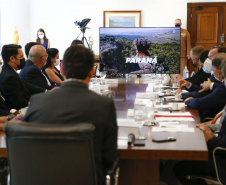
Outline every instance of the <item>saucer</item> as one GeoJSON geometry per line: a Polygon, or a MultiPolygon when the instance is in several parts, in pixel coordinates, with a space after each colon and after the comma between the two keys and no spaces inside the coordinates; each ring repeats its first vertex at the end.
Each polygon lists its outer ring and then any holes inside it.
{"type": "Polygon", "coordinates": [[[164,96],[176,96],[172,93],[168,94],[164,93],[164,96]]]}
{"type": "Polygon", "coordinates": [[[156,121],[147,122],[142,125],[144,126],[152,126],[156,125],[157,121],[155,120],[156,121]]]}
{"type": "Polygon", "coordinates": [[[172,111],[181,111],[181,108],[174,109],[170,107],[169,110],[172,111]]]}
{"type": "Polygon", "coordinates": [[[185,100],[183,99],[177,99],[179,100],[174,99],[173,101],[178,102],[183,102],[185,100]]]}

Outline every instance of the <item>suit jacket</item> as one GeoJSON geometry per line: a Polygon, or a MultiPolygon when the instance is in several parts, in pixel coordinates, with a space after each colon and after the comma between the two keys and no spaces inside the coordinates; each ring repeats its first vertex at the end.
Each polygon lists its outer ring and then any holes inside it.
{"type": "MultiPolygon", "coordinates": [[[[207,95],[213,91],[211,90],[205,91],[201,93],[197,92],[203,88],[200,86],[199,86],[192,84],[192,86],[188,89],[186,89],[190,92],[188,93],[182,93],[181,95],[183,100],[184,99],[185,99],[189,97],[198,98],[203,97],[207,95]]],[[[210,78],[211,81],[214,82],[213,89],[214,91],[214,89],[222,84],[223,83],[215,79],[214,75],[211,75],[210,78]]]]}
{"type": "Polygon", "coordinates": [[[30,99],[31,95],[42,92],[45,92],[45,89],[40,88],[24,82],[20,79],[18,74],[16,72],[10,65],[6,64],[4,64],[2,68],[2,71],[0,75],[0,90],[2,94],[5,99],[6,104],[11,110],[11,108],[16,109],[20,109],[25,107],[28,106],[28,103],[30,99]]]}
{"type": "MultiPolygon", "coordinates": [[[[226,117],[224,117],[222,124],[222,126],[218,135],[218,137],[214,137],[214,138],[208,140],[207,144],[208,148],[208,150],[212,152],[216,147],[222,147],[226,148],[226,117]]],[[[217,166],[220,179],[223,184],[226,184],[226,175],[225,177],[226,171],[226,152],[216,152],[217,166]]]]}
{"type": "Polygon", "coordinates": [[[205,80],[206,82],[209,77],[210,79],[211,74],[205,73],[201,67],[196,74],[192,77],[185,79],[195,85],[201,86],[199,85],[204,82],[205,80]]]}
{"type": "Polygon", "coordinates": [[[48,77],[49,76],[44,73],[46,77],[47,77],[51,84],[50,87],[48,84],[46,79],[43,75],[41,71],[32,61],[28,60],[27,59],[25,67],[22,69],[19,75],[22,80],[26,82],[37,86],[42,88],[50,90],[54,87],[55,87],[54,83],[48,78],[48,77]]]}
{"type": "Polygon", "coordinates": [[[113,101],[105,97],[99,95],[89,90],[87,86],[82,82],[69,81],[64,83],[58,90],[48,93],[44,94],[40,94],[32,96],[30,104],[23,121],[45,123],[51,123],[55,124],[60,123],[70,124],[71,123],[82,123],[86,122],[93,123],[96,128],[94,136],[94,148],[97,172],[99,184],[103,184],[104,176],[109,168],[114,164],[112,163],[116,160],[117,154],[117,132],[116,115],[113,101]]]}
{"type": "Polygon", "coordinates": [[[215,88],[213,92],[205,96],[204,97],[191,99],[185,102],[189,108],[198,109],[199,111],[200,116],[201,120],[205,118],[206,117],[213,117],[219,112],[222,110],[226,103],[226,88],[223,82],[221,85],[215,88]]]}
{"type": "Polygon", "coordinates": [[[0,116],[5,116],[10,114],[10,110],[6,105],[4,100],[1,96],[1,93],[0,96],[0,116]]]}

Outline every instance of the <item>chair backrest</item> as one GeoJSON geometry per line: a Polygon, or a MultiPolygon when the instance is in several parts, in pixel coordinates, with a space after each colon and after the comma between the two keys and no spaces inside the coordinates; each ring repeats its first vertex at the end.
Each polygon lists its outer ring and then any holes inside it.
{"type": "Polygon", "coordinates": [[[10,185],[66,185],[79,184],[96,185],[97,183],[95,164],[93,148],[93,135],[95,128],[92,124],[88,123],[74,124],[40,124],[23,122],[19,123],[7,122],[4,127],[4,131],[6,134],[7,149],[9,162],[10,178],[10,185]]]}

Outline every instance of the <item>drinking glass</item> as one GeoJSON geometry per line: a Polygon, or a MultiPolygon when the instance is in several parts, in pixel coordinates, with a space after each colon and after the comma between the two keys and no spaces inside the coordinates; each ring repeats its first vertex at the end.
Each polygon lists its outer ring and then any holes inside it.
{"type": "Polygon", "coordinates": [[[147,107],[147,124],[145,124],[146,126],[153,125],[153,124],[155,121],[154,117],[155,107],[154,103],[152,103],[148,106],[147,107]]]}
{"type": "Polygon", "coordinates": [[[146,137],[142,136],[141,129],[143,125],[147,120],[147,111],[145,106],[138,106],[134,108],[134,118],[135,120],[138,125],[139,135],[138,139],[146,139],[146,137]]]}

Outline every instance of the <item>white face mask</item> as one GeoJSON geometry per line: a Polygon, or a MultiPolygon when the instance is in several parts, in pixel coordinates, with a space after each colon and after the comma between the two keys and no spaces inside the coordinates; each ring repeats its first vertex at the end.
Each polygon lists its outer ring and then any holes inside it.
{"type": "Polygon", "coordinates": [[[203,67],[203,71],[207,73],[211,73],[212,65],[212,61],[208,58],[207,58],[204,63],[203,67]]]}
{"type": "Polygon", "coordinates": [[[42,39],[44,38],[44,35],[38,35],[39,38],[42,39]]]}
{"type": "Polygon", "coordinates": [[[60,59],[56,59],[56,62],[52,64],[54,64],[54,66],[58,66],[60,63],[60,59]]]}

